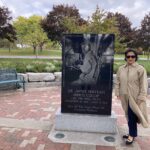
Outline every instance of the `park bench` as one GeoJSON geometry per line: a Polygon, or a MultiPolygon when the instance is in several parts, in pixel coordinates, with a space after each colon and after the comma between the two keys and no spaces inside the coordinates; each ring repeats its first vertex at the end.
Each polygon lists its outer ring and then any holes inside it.
{"type": "Polygon", "coordinates": [[[10,69],[6,68],[4,69],[0,69],[0,90],[2,90],[6,89],[6,90],[14,88],[17,89],[21,87],[22,85],[24,93],[25,91],[25,82],[24,77],[17,74],[16,69],[10,69]]]}

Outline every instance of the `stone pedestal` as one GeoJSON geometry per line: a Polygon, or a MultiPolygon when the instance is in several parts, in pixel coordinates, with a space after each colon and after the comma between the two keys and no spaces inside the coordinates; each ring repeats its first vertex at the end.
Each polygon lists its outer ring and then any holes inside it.
{"type": "Polygon", "coordinates": [[[102,115],[97,115],[79,114],[65,113],[61,113],[60,109],[59,109],[56,114],[55,123],[55,130],[70,131],[88,132],[104,133],[107,134],[115,134],[117,131],[117,127],[116,123],[117,119],[115,114],[113,111],[112,114],[110,116],[102,115]]]}
{"type": "Polygon", "coordinates": [[[61,112],[59,108],[56,114],[55,119],[55,123],[54,127],[48,136],[53,142],[66,143],[93,144],[96,145],[112,146],[116,143],[117,133],[117,127],[116,123],[117,119],[115,114],[111,113],[112,95],[112,83],[113,73],[114,39],[114,35],[112,34],[65,34],[62,41],[63,52],[62,63],[63,61],[62,72],[62,83],[61,106],[61,112]],[[92,51],[94,48],[94,54],[92,51]]]}

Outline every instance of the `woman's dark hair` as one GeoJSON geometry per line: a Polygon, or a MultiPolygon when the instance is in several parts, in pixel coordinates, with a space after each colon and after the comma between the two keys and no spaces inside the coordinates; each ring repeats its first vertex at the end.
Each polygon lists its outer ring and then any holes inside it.
{"type": "Polygon", "coordinates": [[[129,48],[125,51],[124,55],[125,53],[125,61],[127,61],[126,57],[129,52],[133,52],[135,56],[135,61],[139,60],[138,59],[138,55],[136,51],[130,48],[129,48]]]}

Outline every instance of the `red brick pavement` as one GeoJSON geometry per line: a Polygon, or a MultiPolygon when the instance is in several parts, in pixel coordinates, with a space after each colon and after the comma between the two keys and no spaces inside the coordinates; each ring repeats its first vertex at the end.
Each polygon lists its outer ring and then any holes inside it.
{"type": "Polygon", "coordinates": [[[70,144],[56,144],[50,141],[47,137],[49,133],[48,131],[44,131],[30,130],[29,129],[27,130],[23,129],[17,130],[12,133],[10,132],[12,128],[0,128],[1,133],[0,136],[0,150],[32,150],[36,150],[40,147],[43,147],[43,150],[69,150],[70,148],[70,144]],[[27,131],[29,131],[29,134],[25,136],[22,135],[27,131]]]}
{"type": "MultiPolygon", "coordinates": [[[[43,88],[29,89],[25,92],[20,91],[0,93],[0,118],[26,119],[42,120],[47,121],[54,122],[55,113],[57,109],[60,105],[60,87],[49,87],[47,88],[43,88]]],[[[48,139],[48,137],[49,131],[43,130],[28,129],[10,128],[1,126],[0,129],[0,150],[55,150],[70,150],[71,144],[62,144],[54,143],[48,139]]],[[[117,115],[117,122],[119,126],[123,126],[126,125],[126,122],[120,102],[113,96],[113,104],[112,109],[114,110],[117,115]]],[[[142,150],[148,150],[150,146],[150,135],[145,137],[140,137],[136,140],[142,150]]],[[[113,147],[108,147],[96,146],[96,150],[115,150],[115,148],[113,147]]],[[[149,105],[149,113],[150,115],[150,102],[149,105]]]]}

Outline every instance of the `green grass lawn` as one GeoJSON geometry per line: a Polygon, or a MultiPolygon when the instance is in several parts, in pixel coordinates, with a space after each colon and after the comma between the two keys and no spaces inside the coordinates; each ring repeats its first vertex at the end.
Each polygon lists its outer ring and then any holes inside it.
{"type": "MultiPolygon", "coordinates": [[[[31,48],[29,49],[30,48],[24,49],[11,49],[10,53],[8,49],[1,49],[0,47],[0,55],[2,56],[6,55],[11,56],[34,56],[37,54],[34,54],[32,49],[31,48]]],[[[43,50],[42,52],[38,51],[38,56],[48,56],[61,57],[62,53],[62,51],[60,50],[43,50]]],[[[124,58],[124,55],[122,54],[123,55],[119,54],[115,54],[115,56],[113,57],[118,58],[124,58]]],[[[147,58],[147,56],[145,55],[139,55],[139,58],[147,58]]]]}
{"type": "MultiPolygon", "coordinates": [[[[53,71],[60,71],[61,69],[61,61],[58,61],[56,64],[54,59],[54,62],[46,59],[12,59],[2,59],[1,57],[0,62],[0,68],[11,67],[12,67],[16,68],[18,72],[29,72],[27,71],[36,72],[53,71]],[[53,65],[52,67],[49,63],[56,65],[55,70],[53,65]],[[48,69],[43,69],[43,68],[47,68],[48,69]]],[[[0,49],[0,55],[17,56],[35,56],[35,54],[33,54],[33,50],[31,49],[12,49],[9,53],[9,50],[7,49],[0,49]]],[[[62,53],[62,51],[60,50],[43,50],[43,51],[38,53],[39,56],[54,56],[61,57],[62,53]]],[[[140,60],[138,62],[143,65],[146,69],[149,76],[150,76],[150,61],[140,60]]],[[[125,63],[125,61],[123,60],[115,60],[114,63],[114,72],[115,74],[119,66],[125,63]]],[[[124,58],[124,55],[121,55],[115,54],[115,58],[124,58]]],[[[139,55],[139,58],[147,58],[147,56],[139,55]]]]}
{"type": "MultiPolygon", "coordinates": [[[[11,49],[10,53],[8,49],[0,49],[0,54],[1,56],[5,55],[12,56],[29,56],[27,55],[31,56],[35,56],[37,54],[34,54],[32,49],[11,49]]],[[[41,53],[39,50],[38,55],[41,56],[57,56],[57,57],[61,56],[61,50],[43,50],[41,53]]]]}

